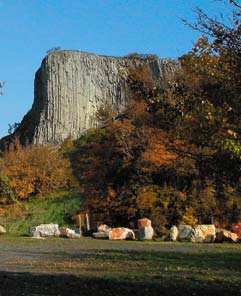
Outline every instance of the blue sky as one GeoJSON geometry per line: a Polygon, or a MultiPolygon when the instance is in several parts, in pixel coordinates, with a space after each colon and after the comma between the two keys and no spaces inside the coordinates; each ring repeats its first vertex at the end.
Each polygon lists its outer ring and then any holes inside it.
{"type": "Polygon", "coordinates": [[[152,53],[164,58],[176,58],[190,50],[198,34],[182,24],[180,18],[185,18],[191,21],[195,18],[193,11],[194,6],[202,7],[209,15],[218,13],[219,3],[210,0],[86,0],[0,0],[0,27],[1,37],[0,58],[0,82],[6,81],[3,91],[4,95],[0,97],[0,137],[7,135],[8,124],[20,122],[22,118],[31,107],[33,100],[33,90],[34,76],[48,49],[58,46],[62,49],[78,50],[107,55],[120,56],[135,52],[142,53],[152,53]]]}

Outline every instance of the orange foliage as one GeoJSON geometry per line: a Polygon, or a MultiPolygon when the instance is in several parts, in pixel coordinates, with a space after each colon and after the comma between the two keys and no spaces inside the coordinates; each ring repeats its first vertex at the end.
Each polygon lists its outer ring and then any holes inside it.
{"type": "Polygon", "coordinates": [[[14,192],[17,199],[24,199],[34,194],[38,194],[43,195],[62,188],[67,188],[71,177],[70,162],[63,158],[56,147],[29,147],[24,148],[16,141],[15,144],[10,146],[9,150],[4,153],[2,158],[3,160],[2,172],[9,180],[10,185],[14,192]]]}
{"type": "Polygon", "coordinates": [[[146,148],[143,152],[141,156],[141,160],[143,163],[143,171],[147,172],[150,171],[154,170],[162,166],[166,166],[172,163],[176,160],[177,156],[178,155],[170,150],[171,144],[169,140],[167,135],[163,131],[154,129],[150,129],[149,131],[148,144],[146,148]]]}

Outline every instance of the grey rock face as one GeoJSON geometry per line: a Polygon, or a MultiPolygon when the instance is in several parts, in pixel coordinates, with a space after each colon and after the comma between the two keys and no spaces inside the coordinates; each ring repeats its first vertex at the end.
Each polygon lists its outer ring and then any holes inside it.
{"type": "Polygon", "coordinates": [[[154,231],[152,227],[150,226],[146,227],[139,227],[138,232],[139,232],[138,234],[139,240],[152,240],[154,233],[154,231]]]}
{"type": "Polygon", "coordinates": [[[54,144],[59,143],[68,137],[77,138],[87,130],[96,126],[94,115],[99,107],[106,103],[111,104],[117,112],[121,112],[126,108],[130,94],[130,90],[127,81],[129,73],[129,69],[137,66],[145,62],[148,63],[151,69],[153,78],[157,80],[165,78],[166,74],[176,69],[177,63],[169,60],[165,60],[157,58],[147,58],[144,60],[141,58],[119,58],[103,56],[76,51],[66,51],[65,50],[51,53],[45,57],[38,71],[36,72],[34,90],[34,102],[32,108],[24,118],[15,134],[23,141],[28,139],[30,143],[39,144],[54,144]]]}
{"type": "Polygon", "coordinates": [[[191,241],[192,236],[193,238],[194,233],[194,229],[189,225],[179,225],[178,228],[178,233],[177,240],[182,242],[183,241],[191,241]]]}

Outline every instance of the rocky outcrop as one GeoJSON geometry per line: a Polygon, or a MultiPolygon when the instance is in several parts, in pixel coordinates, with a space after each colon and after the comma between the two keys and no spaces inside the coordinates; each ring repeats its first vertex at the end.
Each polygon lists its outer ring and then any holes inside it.
{"type": "Polygon", "coordinates": [[[141,64],[146,63],[150,66],[153,79],[158,81],[164,79],[168,73],[175,71],[177,67],[177,63],[169,60],[160,59],[157,57],[131,57],[119,58],[103,56],[77,51],[69,51],[65,50],[52,52],[45,57],[38,71],[36,72],[34,90],[34,101],[31,109],[23,119],[20,125],[12,136],[1,140],[1,144],[8,142],[15,136],[20,138],[21,142],[28,141],[35,144],[54,144],[59,143],[68,137],[77,138],[89,129],[98,126],[94,116],[97,109],[104,104],[110,104],[117,113],[122,111],[126,108],[130,94],[130,88],[128,84],[129,69],[134,68],[141,64]]]}

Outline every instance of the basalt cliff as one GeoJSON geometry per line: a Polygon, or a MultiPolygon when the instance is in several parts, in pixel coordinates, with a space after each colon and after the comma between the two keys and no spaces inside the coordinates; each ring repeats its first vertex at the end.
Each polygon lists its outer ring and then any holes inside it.
{"type": "Polygon", "coordinates": [[[78,51],[70,51],[64,50],[50,53],[44,58],[40,67],[35,76],[34,89],[34,101],[31,109],[24,117],[14,134],[1,139],[1,144],[8,142],[15,137],[19,137],[22,143],[27,141],[34,144],[53,144],[60,143],[68,137],[77,138],[89,129],[98,126],[94,117],[96,110],[105,104],[112,105],[115,110],[119,113],[123,111],[127,107],[131,92],[128,82],[129,70],[134,68],[144,63],[148,63],[152,74],[152,78],[157,81],[165,78],[168,73],[174,71],[176,67],[176,63],[172,61],[150,56],[131,56],[120,58],[105,56],[100,56],[78,51]]]}

